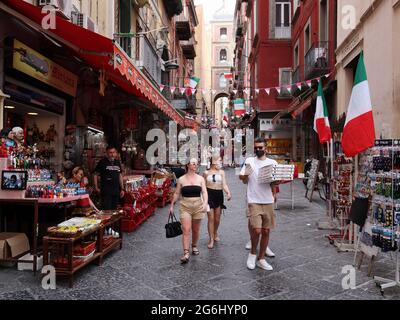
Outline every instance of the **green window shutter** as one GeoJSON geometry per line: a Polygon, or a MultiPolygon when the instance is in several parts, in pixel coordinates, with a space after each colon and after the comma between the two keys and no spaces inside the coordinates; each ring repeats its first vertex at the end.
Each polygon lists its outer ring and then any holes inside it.
{"type": "Polygon", "coordinates": [[[120,0],[120,33],[130,33],[131,31],[131,22],[132,0],[120,0]]]}

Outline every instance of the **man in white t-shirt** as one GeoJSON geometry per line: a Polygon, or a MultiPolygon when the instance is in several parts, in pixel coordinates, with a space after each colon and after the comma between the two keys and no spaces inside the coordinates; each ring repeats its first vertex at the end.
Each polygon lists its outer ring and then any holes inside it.
{"type": "Polygon", "coordinates": [[[257,179],[259,171],[262,167],[270,165],[277,165],[276,161],[266,157],[265,139],[257,138],[255,141],[254,146],[256,157],[247,158],[239,176],[240,180],[247,185],[247,216],[249,219],[249,227],[251,242],[251,251],[248,257],[247,266],[250,269],[255,269],[256,266],[266,270],[273,270],[272,266],[265,260],[266,251],[268,247],[270,230],[275,228],[276,224],[276,216],[274,211],[275,195],[275,184],[258,183],[257,179]],[[251,174],[246,176],[246,165],[251,166],[251,174]],[[257,248],[260,241],[260,249],[257,257],[257,248]]]}

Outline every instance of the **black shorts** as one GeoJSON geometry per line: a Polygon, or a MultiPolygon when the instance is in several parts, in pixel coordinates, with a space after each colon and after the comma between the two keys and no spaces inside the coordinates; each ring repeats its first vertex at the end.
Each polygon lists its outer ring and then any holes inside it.
{"type": "Polygon", "coordinates": [[[208,197],[208,203],[210,207],[210,209],[220,208],[225,209],[224,202],[224,197],[223,190],[216,190],[208,188],[207,187],[208,197]]]}

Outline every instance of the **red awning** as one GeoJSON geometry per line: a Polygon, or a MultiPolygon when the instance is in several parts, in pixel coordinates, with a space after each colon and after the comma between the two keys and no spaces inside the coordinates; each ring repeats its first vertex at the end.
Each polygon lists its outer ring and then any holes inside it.
{"type": "Polygon", "coordinates": [[[32,5],[21,0],[1,0],[7,7],[0,3],[0,8],[24,21],[28,19],[32,22],[35,28],[67,46],[76,52],[77,57],[98,70],[105,70],[107,78],[125,91],[132,94],[143,98],[149,101],[176,122],[183,126],[185,125],[185,120],[165,98],[160,92],[147,78],[141,71],[137,69],[131,61],[127,59],[129,67],[136,78],[134,80],[124,75],[114,67],[114,53],[121,49],[112,42],[112,40],[96,33],[76,25],[58,16],[56,18],[56,28],[47,30],[41,27],[43,17],[46,15],[41,13],[41,8],[32,5]]]}

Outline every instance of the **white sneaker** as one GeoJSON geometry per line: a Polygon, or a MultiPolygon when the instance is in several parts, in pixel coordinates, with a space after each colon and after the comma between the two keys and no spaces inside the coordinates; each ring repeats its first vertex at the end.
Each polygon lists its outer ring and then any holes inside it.
{"type": "Polygon", "coordinates": [[[260,268],[265,270],[272,271],[273,269],[273,267],[269,264],[267,263],[265,259],[261,259],[256,262],[256,266],[260,268]]]}
{"type": "Polygon", "coordinates": [[[250,253],[247,260],[247,268],[251,270],[254,270],[256,266],[257,255],[254,255],[250,253]]]}
{"type": "Polygon", "coordinates": [[[269,247],[267,247],[266,252],[266,256],[269,257],[275,257],[275,255],[269,247]]]}
{"type": "Polygon", "coordinates": [[[251,248],[251,241],[249,241],[246,245],[246,247],[245,245],[246,250],[250,250],[251,248]]]}

